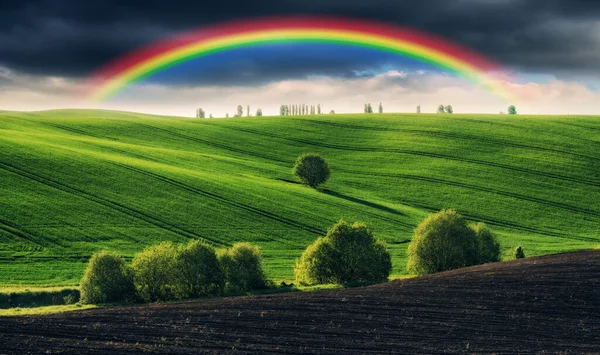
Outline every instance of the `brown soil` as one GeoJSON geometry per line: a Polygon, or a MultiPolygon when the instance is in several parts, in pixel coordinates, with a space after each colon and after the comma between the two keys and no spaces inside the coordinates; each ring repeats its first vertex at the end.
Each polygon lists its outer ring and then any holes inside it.
{"type": "Polygon", "coordinates": [[[337,354],[493,353],[500,354],[533,353],[600,354],[600,251],[584,251],[480,266],[413,279],[366,287],[308,293],[291,293],[250,297],[226,298],[161,305],[118,307],[47,316],[0,318],[0,354],[42,353],[97,354],[136,353],[144,352],[172,354],[195,353],[210,353],[337,354]]]}

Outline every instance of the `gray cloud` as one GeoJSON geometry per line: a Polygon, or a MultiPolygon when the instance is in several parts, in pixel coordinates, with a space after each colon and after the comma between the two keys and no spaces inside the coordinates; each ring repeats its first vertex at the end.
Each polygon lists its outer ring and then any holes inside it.
{"type": "MultiPolygon", "coordinates": [[[[311,14],[339,15],[379,20],[417,28],[451,39],[475,49],[512,68],[530,72],[545,72],[565,77],[572,75],[600,75],[600,2],[593,0],[431,0],[410,1],[390,0],[269,0],[263,1],[225,0],[212,2],[173,0],[168,1],[104,0],[73,1],[69,0],[0,0],[0,64],[29,74],[61,76],[76,78],[84,76],[100,65],[133,49],[181,31],[226,20],[272,15],[311,14]]],[[[297,63],[289,63],[290,67],[281,66],[273,70],[272,63],[266,65],[257,63],[245,80],[252,82],[265,79],[272,80],[290,76],[301,77],[312,74],[331,73],[338,76],[352,75],[352,67],[359,69],[373,64],[361,60],[339,63],[315,60],[306,62],[299,68],[297,63]]]]}

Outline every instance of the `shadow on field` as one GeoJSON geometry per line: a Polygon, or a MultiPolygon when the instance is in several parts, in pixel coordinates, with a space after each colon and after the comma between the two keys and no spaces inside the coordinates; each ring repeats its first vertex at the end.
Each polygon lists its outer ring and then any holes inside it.
{"type": "MultiPolygon", "coordinates": [[[[372,202],[358,198],[346,195],[327,189],[319,189],[322,193],[351,202],[363,205],[369,207],[377,209],[381,211],[390,213],[396,215],[401,215],[405,216],[405,214],[401,212],[391,208],[372,202]]],[[[288,179],[282,178],[276,178],[276,180],[294,184],[300,184],[300,182],[288,179]]]]}
{"type": "Polygon", "coordinates": [[[396,215],[405,215],[404,213],[388,207],[372,202],[358,198],[346,195],[327,189],[323,189],[322,192],[328,195],[346,200],[352,202],[360,204],[369,207],[377,209],[381,211],[390,213],[396,215]]]}

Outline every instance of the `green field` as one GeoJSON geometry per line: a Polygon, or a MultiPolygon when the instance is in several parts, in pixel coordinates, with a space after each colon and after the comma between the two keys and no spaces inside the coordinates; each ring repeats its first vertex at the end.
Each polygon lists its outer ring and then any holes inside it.
{"type": "Polygon", "coordinates": [[[527,256],[597,247],[600,241],[600,117],[373,114],[215,119],[188,119],[104,111],[69,110],[28,113],[0,112],[0,286],[34,285],[43,286],[77,285],[90,253],[103,248],[115,250],[128,258],[147,245],[166,240],[183,242],[191,238],[203,238],[219,247],[246,240],[261,246],[268,276],[276,280],[293,279],[293,264],[304,248],[340,218],[365,222],[377,236],[386,240],[393,257],[394,275],[405,274],[407,244],[417,223],[432,211],[453,207],[473,221],[485,221],[498,233],[505,256],[516,244],[522,244],[527,256]],[[329,160],[333,173],[320,192],[300,185],[290,173],[297,156],[305,152],[319,152],[329,160]]]}

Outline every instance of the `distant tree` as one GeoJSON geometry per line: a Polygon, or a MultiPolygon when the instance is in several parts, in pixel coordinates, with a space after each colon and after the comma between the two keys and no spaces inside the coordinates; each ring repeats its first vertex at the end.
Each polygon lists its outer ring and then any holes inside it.
{"type": "Polygon", "coordinates": [[[364,113],[368,113],[368,105],[366,102],[364,105],[364,113]]]}
{"type": "Polygon", "coordinates": [[[223,249],[218,252],[218,259],[225,274],[226,282],[226,293],[230,294],[265,288],[267,282],[264,274],[262,263],[262,258],[259,247],[248,243],[237,243],[230,249],[223,249]]]}
{"type": "Polygon", "coordinates": [[[417,107],[416,113],[419,114],[421,113],[421,107],[419,104],[417,107]]]}
{"type": "Polygon", "coordinates": [[[352,282],[378,282],[387,281],[392,268],[391,257],[384,243],[374,237],[372,233],[364,224],[356,223],[351,224],[341,220],[330,229],[325,237],[319,238],[303,252],[302,256],[297,262],[294,272],[298,283],[306,285],[334,283],[341,284],[352,282]]]}
{"type": "Polygon", "coordinates": [[[135,296],[135,288],[131,270],[124,260],[115,253],[106,251],[103,251],[93,254],[89,261],[80,284],[81,302],[87,304],[114,302],[120,301],[133,300],[135,296]]]}
{"type": "Polygon", "coordinates": [[[516,115],[517,113],[516,107],[514,105],[510,105],[512,106],[509,106],[508,110],[508,114],[512,115],[516,115]]]}
{"type": "Polygon", "coordinates": [[[332,110],[330,110],[330,114],[335,114],[335,112],[332,108],[332,110]]]}
{"type": "Polygon", "coordinates": [[[228,112],[227,114],[226,112],[226,118],[229,118],[230,117],[228,112]]]}
{"type": "Polygon", "coordinates": [[[258,117],[262,116],[262,110],[259,108],[256,113],[257,118],[258,117]]]}
{"type": "Polygon", "coordinates": [[[304,184],[314,188],[323,183],[329,178],[331,171],[327,163],[319,154],[308,153],[299,156],[293,169],[293,174],[300,178],[304,184]]]}
{"type": "Polygon", "coordinates": [[[381,102],[379,105],[378,113],[379,112],[380,114],[383,113],[383,107],[381,102]]]}
{"type": "Polygon", "coordinates": [[[453,109],[451,105],[447,105],[446,108],[446,112],[450,114],[453,114],[453,109]]]}
{"type": "Polygon", "coordinates": [[[470,228],[465,218],[454,210],[450,209],[428,215],[416,228],[407,250],[408,258],[407,270],[414,274],[429,274],[478,264],[480,247],[478,238],[474,230],[470,228]]]}
{"type": "Polygon", "coordinates": [[[285,107],[286,106],[282,105],[280,107],[280,115],[283,116],[285,115],[285,107]]]}
{"type": "Polygon", "coordinates": [[[437,113],[445,113],[445,109],[444,105],[439,105],[438,110],[437,108],[437,113]]]}
{"type": "Polygon", "coordinates": [[[479,262],[480,264],[499,261],[500,257],[500,246],[495,235],[491,231],[484,223],[480,222],[472,226],[471,227],[479,241],[479,262]]]}
{"type": "Polygon", "coordinates": [[[513,255],[514,259],[520,259],[525,258],[525,255],[522,247],[521,246],[517,246],[514,250],[514,251],[513,255]]]}
{"type": "Polygon", "coordinates": [[[201,108],[200,108],[196,110],[196,118],[205,118],[205,111],[201,108]]]}
{"type": "Polygon", "coordinates": [[[320,116],[321,112],[321,107],[319,103],[317,106],[317,114],[319,114],[320,116]]]}
{"type": "Polygon", "coordinates": [[[285,107],[285,115],[290,115],[290,107],[291,106],[287,105],[285,107]]]}
{"type": "Polygon", "coordinates": [[[373,113],[373,109],[372,108],[371,103],[368,103],[367,109],[367,113],[373,113]]]}
{"type": "Polygon", "coordinates": [[[243,113],[243,109],[242,105],[238,105],[237,110],[237,116],[235,117],[242,117],[243,113]]]}
{"type": "Polygon", "coordinates": [[[168,276],[173,282],[171,291],[176,299],[181,299],[221,295],[225,285],[225,275],[222,269],[214,249],[203,241],[193,240],[186,245],[178,245],[172,259],[174,274],[168,276]]]}
{"type": "Polygon", "coordinates": [[[147,247],[142,251],[136,254],[132,261],[131,267],[133,271],[133,277],[135,286],[140,297],[146,302],[163,301],[171,300],[175,298],[174,290],[176,271],[175,266],[176,248],[171,242],[165,242],[151,247],[147,247]]]}

